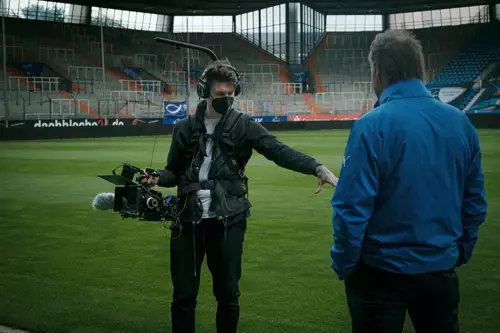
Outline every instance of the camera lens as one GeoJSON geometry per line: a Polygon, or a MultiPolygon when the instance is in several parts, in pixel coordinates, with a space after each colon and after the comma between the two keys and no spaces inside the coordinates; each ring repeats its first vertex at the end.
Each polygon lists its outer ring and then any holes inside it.
{"type": "Polygon", "coordinates": [[[146,204],[149,209],[153,209],[157,207],[158,207],[158,201],[157,199],[153,197],[150,197],[146,200],[146,204]]]}

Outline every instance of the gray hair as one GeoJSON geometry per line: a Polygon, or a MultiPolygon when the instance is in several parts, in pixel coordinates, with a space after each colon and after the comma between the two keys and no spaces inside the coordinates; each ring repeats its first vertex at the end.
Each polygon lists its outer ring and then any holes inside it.
{"type": "Polygon", "coordinates": [[[423,81],[425,80],[425,66],[424,57],[421,44],[411,32],[400,30],[388,30],[377,35],[371,45],[368,58],[373,72],[377,68],[381,79],[387,86],[399,81],[417,78],[423,81]]]}

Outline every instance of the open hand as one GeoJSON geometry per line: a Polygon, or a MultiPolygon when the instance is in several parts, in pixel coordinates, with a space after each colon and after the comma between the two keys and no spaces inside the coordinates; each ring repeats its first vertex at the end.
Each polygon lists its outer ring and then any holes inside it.
{"type": "Polygon", "coordinates": [[[334,187],[336,187],[338,182],[338,178],[328,169],[324,166],[322,165],[317,167],[316,171],[318,183],[318,187],[314,193],[315,194],[319,194],[322,190],[323,185],[325,184],[329,184],[333,186],[334,187]]]}

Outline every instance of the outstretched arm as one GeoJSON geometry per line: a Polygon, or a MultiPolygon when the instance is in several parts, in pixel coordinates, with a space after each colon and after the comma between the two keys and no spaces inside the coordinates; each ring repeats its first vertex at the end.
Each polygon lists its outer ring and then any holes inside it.
{"type": "Polygon", "coordinates": [[[281,142],[273,135],[268,132],[262,125],[251,120],[249,124],[247,135],[252,147],[258,152],[281,167],[297,172],[310,175],[314,175],[318,177],[318,187],[315,192],[315,194],[321,193],[323,184],[329,184],[336,187],[338,179],[328,169],[312,157],[296,150],[281,142]]]}
{"type": "Polygon", "coordinates": [[[310,156],[296,150],[281,142],[273,135],[266,130],[261,124],[251,120],[247,132],[247,137],[253,149],[264,156],[267,159],[272,161],[281,167],[297,172],[309,175],[317,175],[316,170],[321,164],[317,160],[310,156]]]}

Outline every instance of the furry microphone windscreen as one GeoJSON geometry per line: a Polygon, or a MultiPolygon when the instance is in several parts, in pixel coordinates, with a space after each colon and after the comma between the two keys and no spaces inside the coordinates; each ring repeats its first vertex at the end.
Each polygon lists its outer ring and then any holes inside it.
{"type": "Polygon", "coordinates": [[[104,193],[101,193],[97,194],[92,203],[92,207],[97,210],[113,210],[114,206],[114,197],[115,197],[114,193],[108,192],[104,193]]]}

